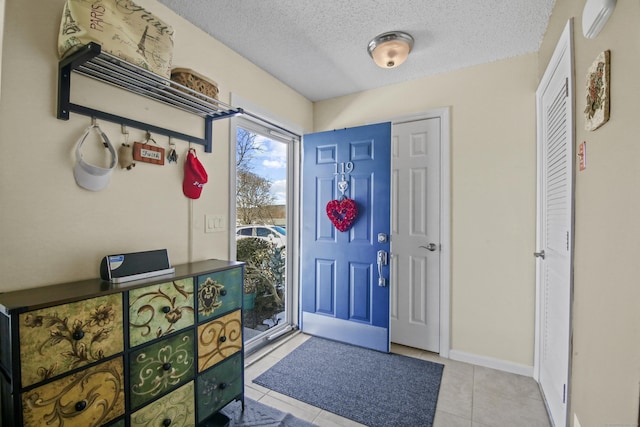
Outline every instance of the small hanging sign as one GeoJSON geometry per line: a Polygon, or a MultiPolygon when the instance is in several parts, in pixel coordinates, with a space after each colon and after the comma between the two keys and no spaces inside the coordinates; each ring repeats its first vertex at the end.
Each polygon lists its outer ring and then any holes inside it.
{"type": "Polygon", "coordinates": [[[163,148],[144,143],[138,142],[134,142],[133,158],[138,161],[161,165],[164,165],[164,150],[163,148]]]}
{"type": "Polygon", "coordinates": [[[585,130],[590,131],[594,131],[603,125],[609,120],[610,112],[610,51],[606,50],[601,52],[593,63],[589,68],[586,81],[586,106],[584,110],[585,118],[585,130]]]}
{"type": "Polygon", "coordinates": [[[583,141],[583,142],[579,144],[578,154],[579,162],[579,170],[583,172],[586,168],[586,141],[583,141]]]}
{"type": "Polygon", "coordinates": [[[133,154],[133,158],[138,161],[161,165],[164,165],[165,151],[163,148],[156,145],[149,144],[149,140],[155,143],[149,132],[147,132],[146,137],[145,143],[138,142],[134,142],[133,154]]]}

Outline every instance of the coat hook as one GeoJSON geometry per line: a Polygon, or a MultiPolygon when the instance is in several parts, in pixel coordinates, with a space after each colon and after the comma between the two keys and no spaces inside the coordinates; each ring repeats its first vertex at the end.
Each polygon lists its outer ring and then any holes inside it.
{"type": "Polygon", "coordinates": [[[97,121],[95,116],[92,116],[91,119],[91,126],[96,126],[97,121]]]}
{"type": "Polygon", "coordinates": [[[157,143],[152,137],[151,133],[147,130],[146,132],[145,139],[146,139],[145,144],[149,143],[149,141],[151,141],[155,144],[157,145],[157,143]]]}
{"type": "MultiPolygon", "coordinates": [[[[124,136],[125,141],[124,145],[127,146],[129,146],[129,132],[127,126],[123,124],[121,124],[121,132],[124,136]]],[[[130,169],[129,167],[128,169],[130,169]]]]}
{"type": "Polygon", "coordinates": [[[170,135],[169,138],[169,145],[170,149],[168,153],[167,158],[169,163],[176,163],[178,158],[178,155],[175,149],[176,146],[174,141],[172,141],[172,137],[170,135]]]}

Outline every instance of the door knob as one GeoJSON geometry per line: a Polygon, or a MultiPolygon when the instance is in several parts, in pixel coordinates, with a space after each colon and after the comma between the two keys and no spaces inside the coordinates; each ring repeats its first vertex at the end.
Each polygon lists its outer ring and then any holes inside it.
{"type": "Polygon", "coordinates": [[[434,243],[430,243],[426,246],[424,246],[422,245],[418,247],[423,248],[433,252],[434,251],[437,249],[437,245],[434,243]]]}
{"type": "Polygon", "coordinates": [[[541,257],[539,258],[545,259],[545,252],[546,251],[542,250],[538,252],[534,252],[534,256],[537,257],[541,257]]]}

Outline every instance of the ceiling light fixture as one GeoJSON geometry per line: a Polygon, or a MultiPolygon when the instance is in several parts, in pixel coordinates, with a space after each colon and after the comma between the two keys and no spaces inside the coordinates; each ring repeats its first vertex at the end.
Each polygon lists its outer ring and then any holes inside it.
{"type": "Polygon", "coordinates": [[[383,68],[394,68],[402,64],[407,58],[413,46],[414,40],[412,36],[407,33],[398,31],[382,33],[369,42],[367,50],[369,54],[377,65],[383,68]]]}

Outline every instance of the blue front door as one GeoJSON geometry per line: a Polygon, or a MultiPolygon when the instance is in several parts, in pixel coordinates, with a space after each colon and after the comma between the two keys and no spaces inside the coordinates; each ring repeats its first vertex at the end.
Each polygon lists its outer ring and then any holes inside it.
{"type": "Polygon", "coordinates": [[[390,167],[391,123],[383,123],[353,128],[305,135],[303,141],[301,261],[301,329],[307,333],[385,352],[389,352],[389,272],[388,261],[390,221],[390,167]],[[357,215],[351,224],[348,215],[353,212],[351,198],[357,207],[357,215]]]}

